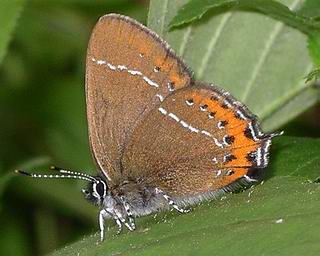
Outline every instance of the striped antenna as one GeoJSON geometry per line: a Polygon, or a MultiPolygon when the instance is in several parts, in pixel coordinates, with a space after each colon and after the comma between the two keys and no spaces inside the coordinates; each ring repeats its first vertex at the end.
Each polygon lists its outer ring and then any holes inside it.
{"type": "Polygon", "coordinates": [[[55,166],[50,166],[50,170],[58,171],[60,173],[68,174],[84,177],[86,177],[93,180],[93,181],[97,181],[97,179],[96,178],[92,176],[82,172],[74,171],[69,170],[55,166]]]}
{"type": "Polygon", "coordinates": [[[282,131],[278,132],[270,133],[269,135],[271,138],[279,136],[282,136],[284,133],[284,131],[282,131]]]}
{"type": "MultiPolygon", "coordinates": [[[[63,174],[42,174],[30,173],[25,171],[19,170],[15,170],[15,174],[16,173],[32,177],[32,178],[55,179],[76,179],[85,180],[91,182],[96,182],[97,180],[93,177],[89,175],[82,175],[70,172],[60,172],[63,174]]],[[[62,170],[65,171],[67,170],[62,170]]]]}

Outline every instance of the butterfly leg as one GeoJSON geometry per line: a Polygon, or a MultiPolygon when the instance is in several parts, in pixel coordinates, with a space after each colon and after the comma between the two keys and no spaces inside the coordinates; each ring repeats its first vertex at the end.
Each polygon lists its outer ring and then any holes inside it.
{"type": "Polygon", "coordinates": [[[182,213],[187,213],[191,211],[188,209],[183,209],[178,206],[172,199],[170,196],[169,196],[164,192],[160,189],[158,188],[155,189],[156,194],[158,194],[162,195],[164,199],[168,202],[169,206],[173,208],[179,212],[182,213]]]}
{"type": "Polygon", "coordinates": [[[122,202],[124,207],[129,220],[129,224],[134,231],[136,227],[135,228],[135,224],[132,212],[131,211],[129,203],[125,200],[123,196],[120,197],[120,198],[122,202]]]}
{"type": "Polygon", "coordinates": [[[115,210],[114,213],[115,214],[114,218],[116,219],[116,218],[123,224],[131,231],[132,231],[136,228],[134,227],[133,227],[127,222],[123,216],[119,211],[115,210]]]}
{"type": "Polygon", "coordinates": [[[104,228],[105,218],[106,218],[108,214],[106,210],[104,209],[102,209],[99,213],[99,219],[100,235],[100,240],[103,241],[104,239],[104,228]]]}
{"type": "Polygon", "coordinates": [[[118,229],[117,234],[121,233],[122,229],[122,225],[123,219],[122,222],[116,214],[112,214],[104,209],[103,208],[100,212],[99,217],[100,235],[100,240],[103,241],[104,239],[104,226],[105,220],[109,214],[113,219],[114,219],[118,227],[118,229]]]}
{"type": "Polygon", "coordinates": [[[114,219],[118,227],[117,235],[121,233],[122,229],[122,224],[120,220],[118,218],[114,217],[114,219]]]}

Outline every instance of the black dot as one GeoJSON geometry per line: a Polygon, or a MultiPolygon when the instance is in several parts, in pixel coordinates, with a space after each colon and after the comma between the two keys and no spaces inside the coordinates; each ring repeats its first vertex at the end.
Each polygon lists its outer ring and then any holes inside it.
{"type": "Polygon", "coordinates": [[[233,175],[235,172],[232,170],[230,170],[225,174],[229,175],[233,175]]]}
{"type": "Polygon", "coordinates": [[[175,89],[175,83],[171,81],[169,82],[168,83],[168,88],[171,92],[172,91],[175,89]]]}
{"type": "Polygon", "coordinates": [[[251,152],[246,155],[246,159],[250,162],[252,163],[256,163],[256,153],[257,152],[253,151],[251,152]]]}
{"type": "Polygon", "coordinates": [[[249,167],[247,173],[247,175],[249,178],[258,179],[260,178],[262,174],[261,170],[262,170],[261,168],[251,167],[249,167]]]}
{"type": "Polygon", "coordinates": [[[227,144],[230,145],[234,142],[235,138],[234,136],[226,136],[225,139],[224,139],[227,144]]]}
{"type": "Polygon", "coordinates": [[[186,102],[191,105],[192,104],[194,103],[193,99],[187,99],[186,102]]]}
{"type": "Polygon", "coordinates": [[[217,96],[213,95],[209,98],[214,101],[215,101],[219,100],[217,96]]]}
{"type": "Polygon", "coordinates": [[[207,110],[208,106],[207,104],[200,106],[201,110],[207,110]]]}
{"type": "Polygon", "coordinates": [[[219,123],[220,127],[225,127],[228,123],[228,121],[224,120],[220,121],[220,125],[219,123]]]}
{"type": "Polygon", "coordinates": [[[221,105],[222,108],[227,109],[228,109],[228,108],[227,104],[223,103],[221,105]]]}
{"type": "Polygon", "coordinates": [[[158,72],[162,69],[161,68],[157,66],[153,69],[158,72]]]}
{"type": "Polygon", "coordinates": [[[214,117],[216,114],[216,112],[210,112],[208,115],[209,118],[214,118],[214,117]]]}
{"type": "Polygon", "coordinates": [[[227,163],[233,161],[231,160],[236,160],[237,159],[236,156],[232,155],[233,154],[230,154],[226,155],[224,159],[224,163],[227,163]]]}

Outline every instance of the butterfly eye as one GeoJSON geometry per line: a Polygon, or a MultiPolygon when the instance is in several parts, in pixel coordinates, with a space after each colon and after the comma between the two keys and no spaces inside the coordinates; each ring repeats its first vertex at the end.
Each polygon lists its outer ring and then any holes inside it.
{"type": "Polygon", "coordinates": [[[97,184],[97,190],[98,194],[102,197],[104,193],[104,188],[101,182],[97,184]]]}
{"type": "Polygon", "coordinates": [[[107,190],[107,186],[105,182],[100,180],[93,184],[93,194],[97,197],[104,198],[106,195],[107,190]]]}

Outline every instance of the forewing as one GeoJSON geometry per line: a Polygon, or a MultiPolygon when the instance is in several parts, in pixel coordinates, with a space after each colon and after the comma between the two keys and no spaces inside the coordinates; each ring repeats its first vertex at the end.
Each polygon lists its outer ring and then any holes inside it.
{"type": "Polygon", "coordinates": [[[248,180],[268,164],[268,153],[271,142],[271,136],[263,134],[254,116],[249,112],[247,108],[237,101],[226,92],[213,86],[201,84],[179,90],[165,99],[158,107],[154,109],[136,129],[131,137],[124,154],[123,165],[127,175],[133,179],[138,177],[152,186],[159,187],[171,195],[176,196],[187,196],[216,191],[227,187],[244,177],[248,180]]]}
{"type": "Polygon", "coordinates": [[[121,172],[120,160],[125,142],[137,124],[168,95],[175,90],[190,84],[191,80],[191,75],[185,64],[178,58],[174,54],[167,44],[151,31],[142,25],[127,17],[115,14],[111,14],[100,18],[92,33],[88,47],[86,73],[86,94],[89,137],[92,151],[97,164],[110,182],[116,180],[121,172]]]}

